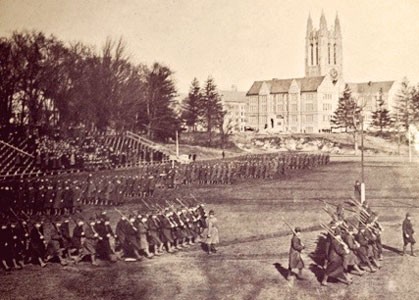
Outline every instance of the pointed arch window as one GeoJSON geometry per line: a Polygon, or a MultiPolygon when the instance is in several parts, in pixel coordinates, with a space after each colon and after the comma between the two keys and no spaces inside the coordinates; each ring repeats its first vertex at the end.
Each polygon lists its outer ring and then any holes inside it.
{"type": "Polygon", "coordinates": [[[331,46],[329,42],[328,45],[328,64],[331,64],[331,46]]]}
{"type": "Polygon", "coordinates": [[[334,52],[333,50],[334,54],[334,63],[336,66],[337,62],[337,55],[336,50],[337,48],[335,43],[334,46],[334,52]]]}
{"type": "Polygon", "coordinates": [[[313,46],[314,48],[313,44],[310,44],[310,48],[311,58],[311,65],[314,65],[314,53],[313,46]]]}
{"type": "Polygon", "coordinates": [[[319,63],[319,54],[318,43],[316,43],[316,65],[320,64],[319,63]]]}

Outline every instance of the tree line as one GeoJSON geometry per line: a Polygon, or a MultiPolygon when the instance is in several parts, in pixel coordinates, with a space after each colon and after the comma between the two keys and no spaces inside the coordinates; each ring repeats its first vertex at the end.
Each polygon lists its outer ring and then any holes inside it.
{"type": "Polygon", "coordinates": [[[183,101],[182,106],[182,112],[181,116],[189,130],[193,132],[197,131],[199,129],[205,129],[208,134],[208,145],[211,146],[213,137],[212,132],[216,130],[221,134],[222,144],[230,133],[230,130],[228,124],[224,124],[224,119],[226,112],[223,108],[221,96],[218,92],[218,90],[213,78],[209,77],[201,88],[197,78],[193,78],[188,95],[183,101]]]}
{"type": "Polygon", "coordinates": [[[126,52],[125,44],[122,39],[115,41],[108,38],[99,52],[94,47],[85,45],[80,42],[67,44],[52,35],[48,36],[41,32],[15,32],[9,37],[0,37],[0,126],[5,127],[11,124],[33,127],[49,127],[64,130],[72,126],[84,126],[89,129],[102,130],[112,128],[118,131],[131,130],[145,132],[151,139],[166,140],[174,135],[181,125],[181,121],[175,111],[174,107],[177,94],[173,78],[173,73],[168,67],[156,62],[150,66],[132,63],[126,52]]]}
{"type": "MultiPolygon", "coordinates": [[[[391,129],[403,132],[408,130],[410,124],[419,122],[419,84],[416,86],[410,84],[407,78],[403,78],[400,88],[396,96],[395,106],[393,108],[393,113],[386,107],[383,92],[381,88],[375,98],[375,109],[371,114],[372,119],[370,125],[377,130],[380,135],[391,129]]],[[[331,119],[331,123],[334,128],[340,128],[347,132],[358,132],[361,128],[363,116],[363,112],[365,108],[366,103],[362,103],[352,96],[352,92],[348,84],[346,85],[342,96],[339,100],[338,106],[331,119]]]]}

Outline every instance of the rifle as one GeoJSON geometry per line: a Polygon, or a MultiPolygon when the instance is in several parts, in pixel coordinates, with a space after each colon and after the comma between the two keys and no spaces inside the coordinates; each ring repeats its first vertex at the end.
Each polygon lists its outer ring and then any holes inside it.
{"type": "Polygon", "coordinates": [[[54,229],[56,230],[57,234],[62,241],[62,236],[61,232],[57,227],[55,222],[53,222],[52,217],[53,216],[49,216],[49,220],[54,229]]]}
{"type": "Polygon", "coordinates": [[[169,217],[168,218],[164,212],[164,209],[157,203],[156,202],[157,207],[162,211],[161,216],[162,216],[166,219],[167,219],[173,229],[174,228],[178,225],[173,222],[172,221],[169,217]]]}
{"type": "Polygon", "coordinates": [[[324,207],[323,210],[331,217],[332,217],[333,220],[335,217],[334,213],[330,212],[327,208],[328,207],[324,207]]]}
{"type": "Polygon", "coordinates": [[[167,200],[165,200],[166,204],[170,207],[171,207],[172,210],[175,211],[173,203],[171,203],[167,200]]]}
{"type": "Polygon", "coordinates": [[[148,210],[151,210],[151,208],[144,199],[141,199],[141,200],[145,206],[148,210]]]}
{"type": "Polygon", "coordinates": [[[329,235],[333,237],[337,242],[343,246],[345,253],[350,253],[350,251],[348,245],[343,241],[337,238],[332,231],[327,225],[320,223],[320,226],[327,231],[329,235]]]}
{"type": "Polygon", "coordinates": [[[135,231],[137,231],[137,229],[131,221],[118,209],[116,208],[113,209],[119,213],[121,217],[125,218],[130,224],[135,231]]]}
{"type": "Polygon", "coordinates": [[[180,204],[187,209],[188,209],[188,206],[183,203],[179,198],[175,198],[176,201],[180,204]]]}
{"type": "Polygon", "coordinates": [[[159,210],[164,211],[164,208],[160,205],[157,203],[155,203],[156,206],[159,210]]]}
{"type": "Polygon", "coordinates": [[[295,231],[287,221],[286,223],[286,219],[285,221],[284,217],[282,217],[283,222],[287,225],[294,235],[296,235],[296,232],[295,231]]]}
{"type": "Polygon", "coordinates": [[[119,209],[115,208],[114,209],[115,211],[119,213],[119,215],[129,221],[129,220],[119,209]]]}
{"type": "Polygon", "coordinates": [[[190,195],[195,202],[195,204],[199,204],[199,202],[195,196],[191,193],[190,194],[190,195]]]}
{"type": "Polygon", "coordinates": [[[166,200],[167,203],[171,206],[172,210],[177,217],[179,221],[179,225],[183,227],[185,226],[185,225],[177,211],[174,207],[175,206],[166,200]]]}
{"type": "Polygon", "coordinates": [[[359,215],[360,219],[362,218],[365,224],[366,223],[367,223],[369,218],[371,215],[362,205],[358,205],[357,207],[359,210],[359,215]]]}
{"type": "Polygon", "coordinates": [[[25,216],[27,221],[31,220],[30,219],[29,215],[28,215],[23,211],[21,211],[24,216],[25,216]]]}
{"type": "Polygon", "coordinates": [[[69,216],[69,220],[70,218],[77,227],[78,225],[77,223],[72,216],[69,216]]]}
{"type": "Polygon", "coordinates": [[[9,209],[13,215],[16,219],[17,220],[21,222],[21,221],[25,221],[19,217],[14,211],[12,208],[9,208],[9,209]]]}
{"type": "MultiPolygon", "coordinates": [[[[88,225],[91,229],[95,236],[96,237],[100,240],[104,240],[103,239],[97,232],[94,227],[94,225],[92,225],[89,223],[88,225]]],[[[97,213],[95,213],[96,217],[97,220],[98,218],[97,213]]]]}

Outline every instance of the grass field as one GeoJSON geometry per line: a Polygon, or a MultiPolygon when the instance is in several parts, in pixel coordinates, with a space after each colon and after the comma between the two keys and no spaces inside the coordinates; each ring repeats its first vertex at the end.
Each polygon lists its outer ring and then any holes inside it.
{"type": "MultiPolygon", "coordinates": [[[[221,243],[217,254],[208,256],[198,245],[180,252],[141,262],[109,264],[103,261],[97,268],[85,263],[64,267],[51,263],[44,269],[34,266],[27,266],[24,270],[0,275],[0,299],[206,299],[419,299],[419,258],[400,256],[399,250],[402,246],[401,233],[401,223],[407,210],[411,212],[414,225],[418,223],[419,194],[418,165],[393,160],[377,159],[371,160],[367,158],[365,171],[367,198],[374,210],[378,211],[384,230],[382,239],[385,246],[383,268],[376,273],[354,278],[354,283],[350,286],[331,282],[328,287],[322,287],[319,282],[320,270],[309,257],[310,248],[303,255],[306,264],[305,280],[286,281],[284,277],[288,263],[289,231],[282,221],[282,216],[295,226],[304,228],[302,241],[311,244],[319,234],[319,221],[328,221],[329,217],[322,211],[323,203],[317,199],[325,200],[335,205],[349,199],[353,194],[353,182],[360,177],[359,163],[355,161],[340,161],[309,171],[299,171],[292,174],[286,179],[277,180],[241,182],[227,186],[202,186],[159,192],[159,197],[171,199],[176,195],[185,196],[191,192],[200,199],[205,199],[208,209],[214,209],[219,220],[221,243]]],[[[136,208],[134,203],[122,207],[126,211],[136,208]]],[[[112,221],[116,222],[116,212],[109,211],[112,221]]]]}

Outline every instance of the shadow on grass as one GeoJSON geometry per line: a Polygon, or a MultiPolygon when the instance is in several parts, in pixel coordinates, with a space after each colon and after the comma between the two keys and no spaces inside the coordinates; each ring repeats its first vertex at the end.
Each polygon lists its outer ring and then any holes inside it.
{"type": "Polygon", "coordinates": [[[309,254],[309,256],[313,262],[309,265],[308,269],[315,275],[318,282],[322,281],[324,275],[324,271],[322,267],[324,265],[326,257],[325,255],[327,246],[327,236],[323,233],[322,233],[318,235],[318,236],[315,250],[309,254]]]}
{"type": "Polygon", "coordinates": [[[401,255],[404,253],[399,249],[391,246],[385,245],[384,244],[382,245],[383,249],[385,249],[397,254],[401,255]]]}
{"type": "Polygon", "coordinates": [[[288,269],[284,267],[279,263],[275,263],[273,264],[276,269],[284,279],[287,279],[288,271],[288,269]]]}
{"type": "Polygon", "coordinates": [[[208,245],[205,243],[201,242],[200,245],[203,252],[208,253],[208,245]]]}
{"type": "Polygon", "coordinates": [[[308,269],[315,275],[318,282],[320,283],[322,281],[324,274],[324,270],[318,265],[314,263],[311,263],[308,269]]]}

